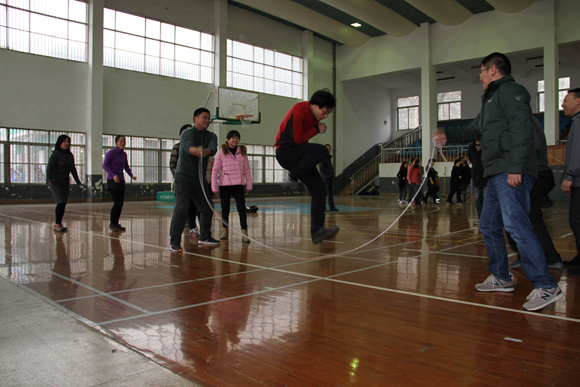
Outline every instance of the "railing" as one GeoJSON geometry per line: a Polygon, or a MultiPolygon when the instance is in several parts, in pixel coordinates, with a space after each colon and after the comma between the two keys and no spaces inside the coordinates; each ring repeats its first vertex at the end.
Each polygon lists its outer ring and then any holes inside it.
{"type": "Polygon", "coordinates": [[[356,172],[350,177],[351,183],[351,194],[354,195],[363,188],[370,182],[378,176],[379,172],[379,163],[381,154],[379,154],[368,162],[368,163],[356,172]]]}
{"type": "MultiPolygon", "coordinates": [[[[418,147],[408,147],[404,148],[382,148],[380,155],[380,163],[401,163],[405,161],[409,162],[414,159],[422,156],[422,148],[418,147]]],[[[461,157],[466,156],[468,147],[465,145],[457,145],[453,146],[445,146],[441,148],[441,151],[437,150],[435,157],[436,162],[442,162],[446,161],[451,162],[461,157]]]]}
{"type": "Polygon", "coordinates": [[[416,140],[420,140],[422,131],[421,130],[422,126],[420,125],[414,129],[410,132],[402,136],[384,144],[380,144],[382,148],[407,148],[410,144],[414,144],[416,140]]]}

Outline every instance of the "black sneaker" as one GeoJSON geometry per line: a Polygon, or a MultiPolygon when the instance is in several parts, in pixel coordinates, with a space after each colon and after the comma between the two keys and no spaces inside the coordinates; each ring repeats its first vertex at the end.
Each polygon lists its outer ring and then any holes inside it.
{"type": "Polygon", "coordinates": [[[339,228],[337,227],[331,227],[329,228],[322,228],[318,230],[312,234],[312,240],[314,244],[318,244],[322,242],[323,242],[324,239],[328,239],[333,237],[339,232],[339,228]]]}
{"type": "Polygon", "coordinates": [[[110,228],[111,231],[117,232],[121,232],[126,230],[127,229],[123,227],[118,224],[110,224],[109,228],[110,228]]]}
{"type": "Polygon", "coordinates": [[[211,236],[205,239],[199,239],[198,242],[199,245],[220,245],[220,241],[215,239],[211,236]]]}
{"type": "Polygon", "coordinates": [[[179,245],[181,244],[177,244],[175,245],[170,245],[170,250],[173,252],[182,252],[183,250],[181,246],[179,245]]]}

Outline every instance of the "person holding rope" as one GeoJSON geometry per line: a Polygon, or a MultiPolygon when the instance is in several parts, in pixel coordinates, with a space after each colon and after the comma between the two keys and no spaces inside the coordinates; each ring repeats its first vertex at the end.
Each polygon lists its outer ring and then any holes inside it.
{"type": "Polygon", "coordinates": [[[189,212],[190,200],[194,202],[199,212],[200,224],[198,245],[220,245],[219,241],[213,238],[211,234],[211,224],[213,213],[213,207],[211,191],[205,175],[207,168],[209,157],[215,155],[217,150],[217,136],[207,130],[211,122],[209,110],[203,107],[195,110],[194,115],[194,127],[183,131],[180,138],[179,158],[175,172],[175,186],[176,204],[170,226],[170,248],[172,252],[182,252],[181,238],[189,212]],[[200,177],[199,170],[203,171],[200,177]]]}
{"type": "Polygon", "coordinates": [[[484,167],[484,177],[488,178],[488,185],[480,221],[480,227],[489,257],[488,269],[491,273],[484,282],[474,286],[478,292],[511,292],[515,290],[510,271],[503,228],[511,234],[517,245],[525,272],[528,278],[534,285],[534,289],[527,297],[528,301],[522,307],[527,310],[538,310],[562,298],[564,294],[549,271],[545,256],[528,215],[530,211],[530,193],[537,177],[537,163],[534,144],[534,132],[530,102],[530,95],[524,87],[516,83],[511,73],[511,63],[505,55],[497,52],[489,55],[481,61],[480,78],[484,91],[480,113],[466,128],[444,130],[440,128],[434,139],[438,147],[442,146],[447,140],[464,143],[481,140],[482,159],[484,167]]]}

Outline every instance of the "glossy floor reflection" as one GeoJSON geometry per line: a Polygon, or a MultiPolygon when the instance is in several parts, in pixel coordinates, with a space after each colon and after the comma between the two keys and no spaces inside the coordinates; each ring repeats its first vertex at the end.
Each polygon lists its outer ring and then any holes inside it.
{"type": "MultiPolygon", "coordinates": [[[[576,285],[580,279],[561,270],[551,270],[567,297],[537,313],[524,312],[521,308],[532,288],[522,270],[512,270],[517,291],[505,294],[476,293],[474,285],[488,276],[486,252],[479,230],[471,224],[476,212],[473,202],[465,206],[426,206],[409,210],[388,232],[355,252],[391,225],[403,209],[390,197],[337,197],[340,211],[327,214],[327,224],[342,228],[336,239],[312,246],[309,236],[309,217],[303,210],[308,197],[248,200],[264,210],[248,215],[249,235],[257,241],[246,246],[235,232],[218,247],[197,246],[197,240],[184,234],[184,254],[170,253],[168,231],[173,207],[157,202],[125,202],[121,222],[128,232],[108,232],[109,204],[68,204],[64,220],[67,233],[54,233],[51,227],[54,205],[0,205],[0,275],[28,289],[60,309],[175,372],[205,386],[424,386],[428,385],[511,386],[575,386],[580,376],[580,291],[576,285]]],[[[575,255],[575,241],[568,226],[567,203],[558,203],[543,212],[557,248],[566,261],[575,255]]],[[[234,227],[240,227],[235,210],[231,217],[234,227]]],[[[212,231],[217,235],[221,226],[215,218],[212,231]]]]}

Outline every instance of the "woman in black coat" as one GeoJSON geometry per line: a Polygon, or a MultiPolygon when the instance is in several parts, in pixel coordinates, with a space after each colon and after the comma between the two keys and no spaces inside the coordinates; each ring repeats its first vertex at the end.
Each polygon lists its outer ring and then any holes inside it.
{"type": "Polygon", "coordinates": [[[55,216],[55,223],[53,227],[55,231],[63,232],[67,230],[67,227],[63,227],[62,222],[69,193],[69,185],[70,179],[69,175],[72,174],[77,184],[81,184],[75,165],[74,157],[70,150],[70,145],[71,139],[66,135],[60,135],[57,140],[55,148],[50,157],[46,171],[46,181],[53,197],[56,203],[55,216]]]}
{"type": "Polygon", "coordinates": [[[401,203],[405,203],[406,202],[405,198],[407,181],[407,171],[408,163],[405,161],[403,161],[400,167],[400,169],[397,175],[399,188],[399,200],[397,200],[401,203]]]}

